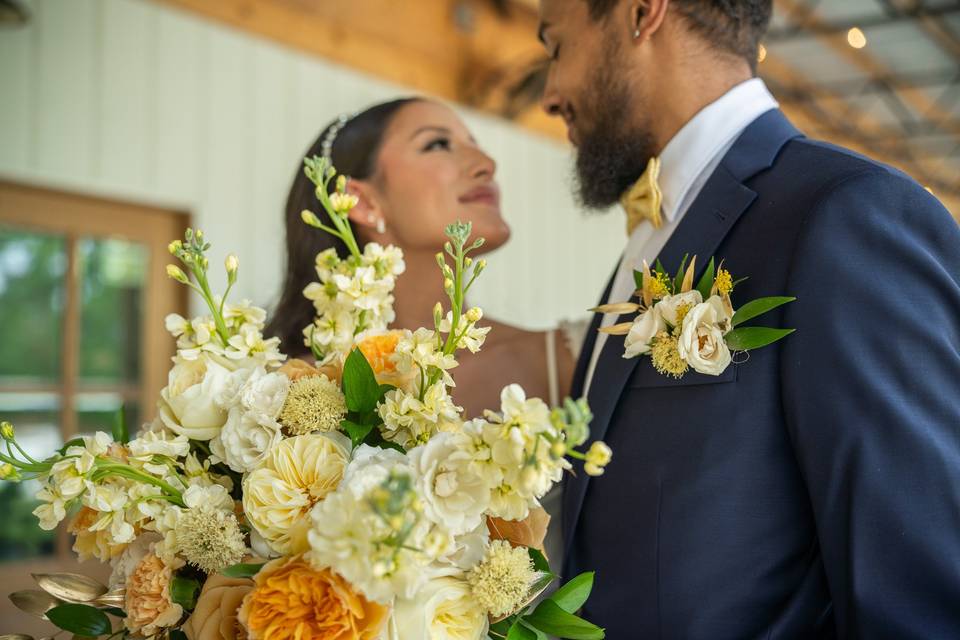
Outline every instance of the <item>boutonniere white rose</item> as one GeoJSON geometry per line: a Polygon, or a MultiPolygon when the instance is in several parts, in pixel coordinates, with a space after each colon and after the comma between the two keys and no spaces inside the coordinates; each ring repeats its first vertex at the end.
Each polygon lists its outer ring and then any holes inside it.
{"type": "Polygon", "coordinates": [[[749,302],[735,311],[730,296],[737,283],[729,272],[711,261],[695,288],[693,282],[696,266],[696,255],[688,264],[685,256],[675,277],[671,277],[658,261],[653,271],[645,261],[641,271],[634,272],[639,302],[622,302],[602,305],[592,310],[599,313],[638,314],[634,320],[599,329],[603,333],[625,336],[623,358],[631,358],[648,355],[658,372],[679,379],[691,369],[703,374],[718,376],[733,362],[733,354],[767,346],[786,337],[795,330],[764,327],[739,327],[745,322],[795,300],[791,297],[766,297],[749,302]]]}

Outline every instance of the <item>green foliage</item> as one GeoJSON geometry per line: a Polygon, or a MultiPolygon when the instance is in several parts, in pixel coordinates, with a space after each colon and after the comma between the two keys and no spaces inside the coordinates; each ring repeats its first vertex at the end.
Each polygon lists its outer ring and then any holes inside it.
{"type": "Polygon", "coordinates": [[[198,580],[180,575],[174,575],[170,584],[170,595],[173,602],[179,604],[187,611],[191,611],[195,608],[201,585],[198,580]]]}
{"type": "Polygon", "coordinates": [[[707,300],[710,296],[711,291],[714,283],[715,275],[715,262],[714,258],[711,258],[701,278],[696,286],[697,291],[699,291],[703,300],[707,300]]]}
{"type": "Polygon", "coordinates": [[[61,629],[85,637],[95,637],[111,633],[112,628],[109,619],[106,614],[94,607],[83,604],[62,604],[47,611],[46,616],[52,623],[61,629]]]}
{"type": "Polygon", "coordinates": [[[129,433],[126,422],[125,415],[125,405],[121,404],[116,414],[112,430],[112,436],[114,441],[122,443],[126,443],[129,442],[129,433]]]}
{"type": "Polygon", "coordinates": [[[360,349],[354,349],[347,358],[344,364],[342,380],[342,386],[348,410],[357,413],[367,413],[375,410],[377,403],[381,397],[381,390],[373,371],[360,349]]]}
{"type": "Polygon", "coordinates": [[[796,297],[767,297],[754,300],[745,304],[737,310],[733,317],[732,322],[734,327],[738,326],[744,322],[764,314],[776,308],[795,301],[796,297]]]}
{"type": "Polygon", "coordinates": [[[727,345],[732,351],[747,351],[760,348],[781,340],[795,331],[794,329],[779,329],[764,327],[743,327],[731,331],[723,337],[727,345]]]}
{"type": "Polygon", "coordinates": [[[220,571],[221,574],[227,577],[234,578],[251,578],[257,574],[264,565],[264,563],[238,563],[225,568],[220,571]]]}
{"type": "Polygon", "coordinates": [[[532,547],[528,547],[527,550],[530,557],[533,563],[535,571],[551,574],[552,575],[551,569],[547,560],[543,554],[539,550],[532,547]]]}
{"type": "Polygon", "coordinates": [[[555,602],[560,608],[569,613],[574,613],[580,609],[589,597],[593,587],[594,579],[594,572],[585,572],[572,579],[551,595],[549,599],[555,602]]]}
{"type": "Polygon", "coordinates": [[[545,633],[571,640],[598,640],[606,637],[603,629],[573,614],[566,612],[554,600],[548,599],[540,603],[532,613],[522,618],[529,625],[545,633]]]}

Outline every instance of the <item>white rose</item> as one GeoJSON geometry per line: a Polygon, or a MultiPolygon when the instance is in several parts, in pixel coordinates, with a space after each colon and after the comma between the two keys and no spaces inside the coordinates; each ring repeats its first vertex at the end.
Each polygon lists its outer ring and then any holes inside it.
{"type": "Polygon", "coordinates": [[[489,503],[490,489],[484,479],[472,470],[471,437],[463,433],[443,432],[435,436],[425,445],[414,448],[408,454],[415,476],[415,482],[424,501],[425,515],[434,522],[445,526],[451,534],[458,535],[473,530],[482,522],[483,514],[489,503]]]}
{"type": "Polygon", "coordinates": [[[627,359],[650,353],[650,343],[658,333],[667,328],[660,309],[659,303],[646,311],[635,320],[624,341],[625,351],[623,357],[627,359]]]}
{"type": "Polygon", "coordinates": [[[239,473],[246,473],[254,470],[272,448],[282,440],[281,425],[274,420],[258,421],[252,413],[246,412],[240,407],[234,407],[229,412],[228,418],[218,437],[211,441],[211,452],[226,463],[230,468],[239,473]]]}
{"type": "Polygon", "coordinates": [[[706,302],[698,305],[688,312],[684,319],[679,342],[679,355],[695,370],[704,374],[717,376],[721,374],[731,362],[731,354],[723,338],[730,326],[730,319],[719,296],[713,296],[706,302]]]}
{"type": "Polygon", "coordinates": [[[179,359],[168,375],[168,386],[161,391],[161,398],[158,404],[159,415],[165,426],[176,433],[184,435],[191,439],[206,441],[216,437],[226,420],[227,412],[222,409],[215,400],[228,378],[230,371],[210,357],[202,357],[195,360],[185,360],[179,359]]]}
{"type": "Polygon", "coordinates": [[[240,395],[243,405],[257,422],[264,423],[274,422],[282,408],[290,388],[290,379],[285,375],[278,373],[266,373],[261,366],[255,374],[250,377],[242,388],[240,395]]]}
{"type": "Polygon", "coordinates": [[[669,295],[664,297],[656,306],[659,310],[664,321],[671,326],[677,326],[678,311],[681,306],[686,306],[691,309],[703,302],[702,296],[698,290],[692,290],[691,291],[675,295],[669,295]]]}
{"type": "Polygon", "coordinates": [[[427,582],[414,598],[408,600],[398,599],[394,606],[392,618],[389,625],[389,640],[397,640],[411,638],[429,638],[433,640],[481,640],[487,637],[488,627],[488,617],[473,596],[469,585],[465,580],[455,577],[438,577],[427,582]]]}

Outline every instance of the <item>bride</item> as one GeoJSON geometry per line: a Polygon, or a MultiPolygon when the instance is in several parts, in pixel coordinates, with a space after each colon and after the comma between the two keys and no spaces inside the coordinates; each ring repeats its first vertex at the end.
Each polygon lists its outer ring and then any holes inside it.
{"type": "MultiPolygon", "coordinates": [[[[341,118],[326,127],[305,155],[329,155],[338,172],[350,176],[348,190],[360,199],[350,216],[359,241],[392,244],[402,248],[407,269],[395,285],[395,328],[433,327],[431,311],[436,301],[446,299],[435,257],[445,240],[444,227],[459,219],[472,222],[474,235],[487,239],[480,252],[495,250],[509,240],[510,230],[501,214],[495,162],[482,150],[461,119],[448,107],[424,98],[407,98],[376,104],[350,118],[341,118]]],[[[499,393],[505,382],[519,382],[531,396],[544,398],[554,407],[568,392],[585,326],[564,323],[562,331],[530,331],[485,316],[483,324],[492,328],[480,353],[460,355],[454,399],[471,418],[486,408],[500,406],[499,393]]],[[[319,252],[334,246],[342,257],[348,255],[347,248],[331,236],[305,227],[300,217],[303,209],[318,210],[313,187],[299,164],[286,204],[287,269],[283,290],[265,334],[280,337],[282,351],[293,357],[310,358],[302,330],[313,321],[313,304],[303,296],[303,289],[316,279],[313,260],[319,252]]],[[[544,548],[555,570],[560,571],[563,550],[559,521],[549,528],[544,548]]],[[[558,513],[561,493],[559,484],[541,502],[548,513],[558,513]]]]}
{"type": "MultiPolygon", "coordinates": [[[[350,177],[348,190],[360,199],[350,216],[359,241],[396,245],[403,250],[407,271],[396,281],[393,328],[413,328],[433,325],[431,311],[436,301],[445,299],[435,255],[445,241],[444,227],[459,219],[472,222],[474,235],[487,239],[480,252],[494,250],[509,240],[510,230],[501,214],[495,162],[482,150],[461,119],[450,108],[425,98],[406,98],[377,104],[350,118],[342,118],[326,127],[305,155],[329,155],[338,172],[350,177]]],[[[576,357],[574,331],[529,331],[485,316],[482,324],[493,327],[480,353],[460,355],[454,399],[473,418],[484,408],[499,406],[499,393],[505,381],[520,383],[531,396],[541,397],[554,405],[567,394],[576,357]]],[[[283,291],[266,334],[281,337],[283,351],[294,357],[309,357],[302,330],[313,320],[314,308],[301,292],[315,278],[314,257],[333,245],[342,257],[348,254],[337,238],[307,228],[300,218],[302,209],[318,210],[313,186],[298,167],[286,204],[287,269],[283,291]]]]}

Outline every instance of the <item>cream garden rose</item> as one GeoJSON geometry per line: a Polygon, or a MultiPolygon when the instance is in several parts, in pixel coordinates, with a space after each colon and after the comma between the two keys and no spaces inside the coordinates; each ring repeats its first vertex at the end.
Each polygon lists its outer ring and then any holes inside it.
{"type": "Polygon", "coordinates": [[[667,295],[656,305],[663,320],[672,327],[678,325],[680,309],[685,307],[688,311],[703,302],[701,293],[697,290],[693,290],[673,295],[667,295]]]}
{"type": "Polygon", "coordinates": [[[667,328],[658,304],[646,311],[635,320],[625,338],[625,351],[623,357],[627,359],[650,353],[650,343],[657,334],[667,328]]]}
{"type": "Polygon", "coordinates": [[[692,308],[685,316],[679,341],[679,354],[694,370],[707,375],[720,375],[731,362],[731,353],[724,340],[723,336],[730,328],[731,321],[723,302],[719,296],[713,296],[706,301],[692,308]]]}
{"type": "Polygon", "coordinates": [[[311,521],[307,514],[314,505],[322,500],[338,486],[350,457],[350,440],[340,433],[315,433],[285,439],[271,449],[260,465],[245,477],[243,484],[243,505],[245,514],[252,525],[274,550],[282,554],[299,553],[308,549],[306,535],[311,521]]]}
{"type": "Polygon", "coordinates": [[[175,433],[184,435],[194,440],[207,441],[217,436],[227,419],[227,413],[216,400],[232,371],[210,356],[203,356],[193,360],[178,358],[168,377],[168,385],[161,392],[161,398],[158,404],[159,415],[165,426],[175,433]]]}
{"type": "Polygon", "coordinates": [[[429,638],[433,640],[481,640],[487,637],[488,617],[474,597],[469,584],[462,578],[450,576],[433,578],[424,585],[415,598],[410,600],[398,600],[394,605],[390,627],[389,640],[405,640],[409,638],[429,638]]]}

